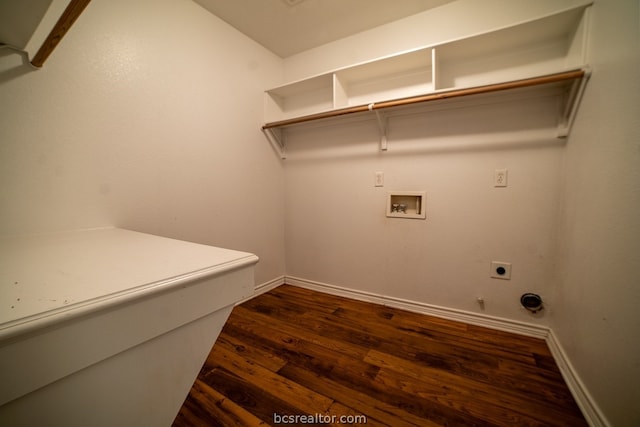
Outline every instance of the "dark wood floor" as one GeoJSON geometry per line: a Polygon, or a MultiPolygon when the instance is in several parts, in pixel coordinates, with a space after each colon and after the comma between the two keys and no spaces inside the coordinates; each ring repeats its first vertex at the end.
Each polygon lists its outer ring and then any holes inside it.
{"type": "Polygon", "coordinates": [[[363,423],[363,415],[370,426],[587,426],[544,341],[315,292],[285,285],[235,307],[174,423],[176,427],[186,426],[275,425],[279,421],[297,421],[302,424],[314,417],[320,426],[335,414],[334,425],[363,423]]]}

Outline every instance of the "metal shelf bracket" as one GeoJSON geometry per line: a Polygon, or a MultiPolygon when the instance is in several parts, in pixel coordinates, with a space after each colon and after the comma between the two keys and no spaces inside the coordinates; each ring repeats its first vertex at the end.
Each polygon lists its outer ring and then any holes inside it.
{"type": "Polygon", "coordinates": [[[375,109],[374,108],[374,102],[368,105],[369,111],[373,111],[375,113],[378,126],[380,134],[380,151],[387,151],[387,137],[386,133],[387,127],[387,119],[386,115],[375,109]]]}
{"type": "Polygon", "coordinates": [[[265,135],[267,139],[273,146],[276,150],[282,159],[286,159],[286,151],[284,135],[282,129],[274,128],[263,128],[262,130],[265,135]]]}
{"type": "Polygon", "coordinates": [[[566,138],[569,134],[574,121],[582,97],[588,80],[591,75],[591,69],[585,66],[583,76],[579,79],[574,80],[565,98],[565,104],[558,125],[558,138],[566,138]]]}

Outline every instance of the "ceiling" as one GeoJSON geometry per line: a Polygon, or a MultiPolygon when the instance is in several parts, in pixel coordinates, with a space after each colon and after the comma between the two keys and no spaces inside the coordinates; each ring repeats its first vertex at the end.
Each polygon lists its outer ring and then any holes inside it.
{"type": "Polygon", "coordinates": [[[249,37],[283,58],[405,17],[449,3],[454,0],[193,0],[203,7],[249,37]]]}

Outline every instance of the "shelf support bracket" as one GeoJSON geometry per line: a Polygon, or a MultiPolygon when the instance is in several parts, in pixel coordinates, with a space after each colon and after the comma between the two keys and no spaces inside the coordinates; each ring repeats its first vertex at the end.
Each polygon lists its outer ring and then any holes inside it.
{"type": "Polygon", "coordinates": [[[585,68],[583,77],[574,81],[566,97],[566,103],[563,109],[558,128],[558,138],[565,138],[568,136],[572,126],[583,94],[588,80],[591,74],[591,70],[589,68],[585,68]]]}
{"type": "Polygon", "coordinates": [[[264,128],[263,126],[262,130],[265,135],[267,139],[273,146],[276,150],[282,159],[286,159],[286,155],[285,142],[283,133],[282,129],[272,128],[264,128]]]}
{"type": "Polygon", "coordinates": [[[380,134],[380,151],[387,151],[387,137],[386,133],[387,127],[387,116],[374,109],[374,103],[368,104],[368,109],[374,112],[375,114],[380,134]]]}

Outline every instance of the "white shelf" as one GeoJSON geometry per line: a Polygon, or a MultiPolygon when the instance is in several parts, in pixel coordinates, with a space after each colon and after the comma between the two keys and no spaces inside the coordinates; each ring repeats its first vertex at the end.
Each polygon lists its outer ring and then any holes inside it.
{"type": "Polygon", "coordinates": [[[265,115],[267,121],[281,120],[333,109],[334,104],[333,99],[333,75],[327,74],[283,86],[267,91],[265,99],[265,115]]]}
{"type": "Polygon", "coordinates": [[[339,108],[357,105],[364,105],[394,98],[407,97],[420,93],[425,93],[433,91],[431,49],[422,49],[416,51],[360,65],[339,71],[335,73],[335,94],[334,108],[339,108]]]}
{"type": "Polygon", "coordinates": [[[40,69],[62,39],[90,2],[90,0],[48,0],[50,1],[26,2],[0,2],[0,45],[4,44],[8,47],[15,50],[25,52],[31,65],[40,69]]]}
{"type": "Polygon", "coordinates": [[[37,235],[11,237],[0,239],[0,300],[3,305],[0,311],[0,341],[10,336],[46,326],[81,315],[179,286],[186,281],[222,273],[237,265],[257,262],[257,257],[252,254],[176,240],[117,228],[101,228],[37,235]]]}
{"type": "MultiPolygon", "coordinates": [[[[559,122],[559,137],[566,137],[588,73],[585,56],[589,3],[546,16],[495,30],[390,56],[340,69],[265,91],[265,124],[263,128],[272,142],[276,141],[279,148],[284,149],[283,135],[280,129],[305,122],[409,104],[538,85],[561,82],[560,89],[568,94],[559,122]]],[[[385,119],[375,110],[381,133],[381,148],[386,150],[385,119]]]]}
{"type": "Polygon", "coordinates": [[[584,8],[570,10],[551,16],[438,46],[436,52],[438,67],[438,83],[436,89],[463,88],[511,80],[522,79],[564,70],[583,67],[584,63],[583,45],[585,36],[583,22],[584,8]]]}

